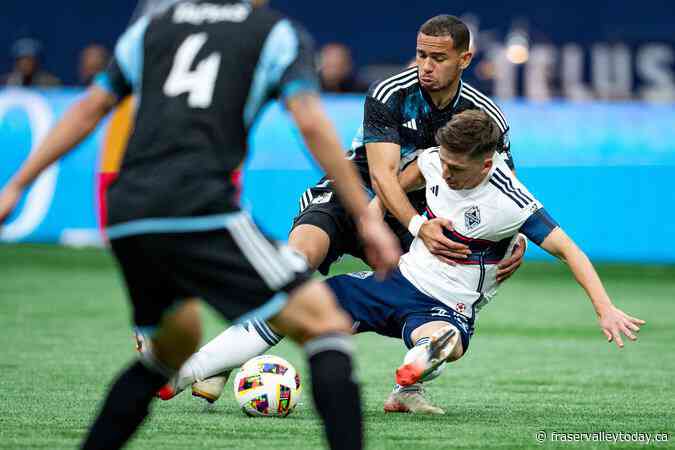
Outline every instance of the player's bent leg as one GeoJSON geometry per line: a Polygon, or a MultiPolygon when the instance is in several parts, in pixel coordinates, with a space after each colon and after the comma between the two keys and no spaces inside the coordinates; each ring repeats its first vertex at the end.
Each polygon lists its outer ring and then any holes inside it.
{"type": "Polygon", "coordinates": [[[288,243],[290,247],[304,256],[310,269],[313,271],[318,269],[327,256],[330,246],[330,237],[324,230],[314,225],[306,224],[301,224],[293,228],[289,236],[288,243]]]}
{"type": "MultiPolygon", "coordinates": [[[[422,325],[413,330],[411,334],[411,340],[416,343],[424,339],[430,339],[441,330],[450,325],[448,322],[442,321],[432,321],[422,325]]],[[[464,353],[460,332],[456,327],[452,326],[457,330],[455,342],[456,342],[450,354],[446,360],[449,362],[455,361],[462,357],[464,353]]]]}
{"type": "Polygon", "coordinates": [[[283,337],[274,332],[264,321],[254,320],[241,324],[233,325],[214,338],[188,359],[174,379],[157,394],[164,400],[169,400],[192,384],[192,396],[202,398],[211,403],[219,399],[223,391],[228,378],[231,371],[239,367],[248,360],[265,352],[280,341],[283,337]]]}
{"type": "Polygon", "coordinates": [[[199,350],[185,365],[193,361],[193,373],[196,381],[192,385],[192,395],[212,403],[219,399],[222,394],[231,371],[241,366],[249,360],[264,353],[284,338],[273,330],[265,321],[253,320],[244,324],[234,325],[219,335],[199,350]]]}
{"type": "Polygon", "coordinates": [[[331,449],[361,449],[363,445],[362,416],[359,391],[352,372],[352,344],[350,335],[351,323],[349,316],[339,309],[332,293],[325,284],[311,280],[293,291],[285,308],[270,321],[272,325],[298,343],[303,344],[310,366],[312,381],[312,390],[316,407],[325,424],[327,439],[331,449]]]}
{"type": "Polygon", "coordinates": [[[407,412],[429,414],[444,414],[444,410],[432,404],[428,399],[422,386],[422,382],[429,382],[440,375],[448,362],[454,361],[460,358],[464,352],[460,329],[445,321],[430,321],[419,326],[410,333],[409,342],[414,342],[415,346],[411,348],[404,358],[403,364],[397,371],[397,385],[384,403],[384,412],[407,412]]]}
{"type": "Polygon", "coordinates": [[[323,282],[316,281],[309,281],[293,291],[289,296],[286,306],[275,316],[268,323],[276,330],[299,344],[303,344],[312,339],[328,333],[345,334],[350,334],[351,326],[351,320],[347,314],[339,308],[333,295],[323,282]]]}
{"type": "Polygon", "coordinates": [[[441,321],[425,323],[412,332],[411,337],[414,342],[418,343],[423,339],[428,341],[421,345],[416,345],[406,354],[403,365],[396,370],[396,383],[402,386],[408,386],[423,380],[429,376],[445,362],[455,360],[463,354],[460,331],[454,325],[441,321]]]}

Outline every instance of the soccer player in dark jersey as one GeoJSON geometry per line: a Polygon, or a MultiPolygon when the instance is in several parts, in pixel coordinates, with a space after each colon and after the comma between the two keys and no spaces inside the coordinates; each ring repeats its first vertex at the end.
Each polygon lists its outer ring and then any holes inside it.
{"type": "MultiPolygon", "coordinates": [[[[436,131],[450,120],[453,115],[468,109],[482,109],[495,121],[502,133],[500,152],[513,168],[508,136],[509,126],[501,110],[487,97],[462,81],[461,74],[471,63],[470,36],[467,26],[455,16],[441,15],[432,18],[422,25],[417,36],[417,65],[374,84],[369,91],[365,101],[364,122],[354,141],[351,157],[359,169],[365,186],[372,196],[378,194],[388,211],[386,220],[398,236],[403,250],[407,250],[414,236],[419,235],[430,251],[441,259],[451,264],[453,258],[466,258],[469,251],[466,246],[451,241],[442,231],[452,225],[441,219],[428,220],[419,214],[424,211],[423,191],[406,195],[399,185],[397,177],[400,170],[412,162],[422,150],[437,145],[434,138],[436,131]]],[[[344,253],[363,258],[360,241],[354,238],[354,225],[334,193],[332,181],[327,177],[305,192],[300,200],[301,210],[295,221],[288,241],[291,246],[306,256],[310,266],[326,274],[331,264],[344,253]]],[[[522,236],[513,257],[502,263],[499,278],[502,282],[520,265],[526,240],[522,236]]]]}
{"type": "Polygon", "coordinates": [[[0,194],[0,223],[9,215],[26,187],[38,174],[89,134],[118,100],[134,91],[139,97],[134,129],[118,177],[108,192],[108,238],[126,283],[133,309],[134,323],[152,336],[150,347],[118,377],[84,443],[84,449],[115,449],[123,446],[146,417],[153,396],[195,350],[202,336],[196,298],[201,297],[228,319],[267,318],[273,326],[303,345],[309,359],[315,403],[324,423],[329,446],[334,449],[360,449],[362,445],[361,416],[358,388],[352,377],[350,323],[323,282],[311,281],[305,262],[286,247],[267,239],[239,206],[239,169],[246,155],[247,133],[262,107],[271,97],[279,96],[288,107],[308,145],[332,178],[355,222],[375,264],[383,273],[396,266],[399,255],[395,240],[382,221],[369,210],[354,167],[344,159],[337,136],[318,100],[311,42],[299,27],[268,8],[253,8],[250,2],[183,1],[154,17],[143,16],[126,31],[116,45],[114,60],[82,99],[69,110],[0,194]]]}

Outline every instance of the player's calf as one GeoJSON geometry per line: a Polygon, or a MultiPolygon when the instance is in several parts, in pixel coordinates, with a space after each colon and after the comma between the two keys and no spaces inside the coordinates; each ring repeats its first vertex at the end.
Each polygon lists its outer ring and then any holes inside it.
{"type": "Polygon", "coordinates": [[[353,377],[352,364],[351,320],[343,311],[338,308],[334,296],[324,283],[309,282],[293,292],[285,308],[269,322],[278,330],[304,346],[310,366],[312,381],[312,390],[316,406],[325,424],[327,438],[331,449],[361,449],[363,444],[362,417],[359,390],[353,377]]]}
{"type": "Polygon", "coordinates": [[[187,301],[178,307],[172,314],[165,317],[157,333],[152,338],[152,345],[140,353],[140,358],[123,372],[119,376],[111,388],[100,412],[82,446],[83,449],[98,449],[121,448],[149,413],[149,405],[157,390],[173,376],[177,370],[196,348],[200,338],[201,328],[197,302],[187,301]]]}

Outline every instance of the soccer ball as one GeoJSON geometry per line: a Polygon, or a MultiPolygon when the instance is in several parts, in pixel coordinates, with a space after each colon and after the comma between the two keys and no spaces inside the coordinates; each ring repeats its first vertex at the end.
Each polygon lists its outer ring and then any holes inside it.
{"type": "Polygon", "coordinates": [[[300,398],[302,389],[299,375],[293,366],[282,358],[271,355],[263,355],[252,359],[245,363],[237,374],[234,381],[234,395],[243,412],[249,416],[278,417],[285,417],[293,411],[300,398]]]}

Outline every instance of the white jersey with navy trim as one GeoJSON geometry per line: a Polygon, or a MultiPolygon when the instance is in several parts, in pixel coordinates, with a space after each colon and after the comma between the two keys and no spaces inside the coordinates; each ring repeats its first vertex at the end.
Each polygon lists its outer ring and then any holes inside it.
{"type": "Polygon", "coordinates": [[[539,245],[558,224],[545,212],[542,205],[515,177],[499,153],[493,156],[494,165],[488,175],[476,188],[463,190],[452,190],[443,177],[438,148],[430,148],[421,153],[418,159],[419,168],[426,181],[427,217],[432,218],[439,217],[451,220],[455,230],[445,233],[450,240],[467,244],[473,253],[465,260],[457,260],[458,265],[452,266],[443,262],[430,253],[420,238],[415,238],[408,253],[402,256],[399,266],[402,273],[419,291],[439,300],[461,314],[471,318],[496,294],[497,286],[496,278],[497,264],[512,252],[518,232],[522,232],[539,245]]]}

